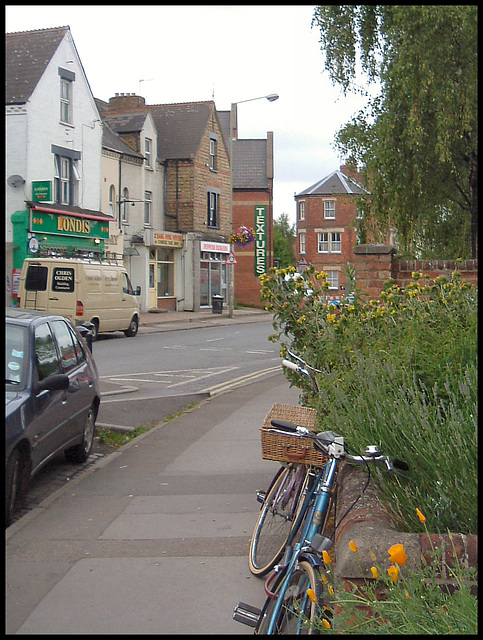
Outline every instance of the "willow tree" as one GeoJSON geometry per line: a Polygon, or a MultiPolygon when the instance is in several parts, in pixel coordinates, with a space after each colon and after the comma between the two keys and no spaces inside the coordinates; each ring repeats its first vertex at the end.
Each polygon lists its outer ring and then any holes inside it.
{"type": "Polygon", "coordinates": [[[321,49],[325,56],[325,66],[334,84],[339,84],[345,94],[355,91],[358,83],[373,84],[377,91],[376,97],[367,97],[367,106],[338,132],[335,142],[348,161],[364,166],[372,200],[364,205],[382,231],[391,225],[396,229],[401,253],[409,256],[451,258],[477,257],[477,5],[414,5],[331,5],[316,7],[312,24],[320,28],[321,49]]]}

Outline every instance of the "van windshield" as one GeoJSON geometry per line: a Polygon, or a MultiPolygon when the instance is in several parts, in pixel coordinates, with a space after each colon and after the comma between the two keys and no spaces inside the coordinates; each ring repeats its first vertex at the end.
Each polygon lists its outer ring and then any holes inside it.
{"type": "Polygon", "coordinates": [[[135,295],[135,293],[127,273],[123,273],[121,277],[122,277],[122,287],[123,293],[129,294],[131,295],[135,295]]]}

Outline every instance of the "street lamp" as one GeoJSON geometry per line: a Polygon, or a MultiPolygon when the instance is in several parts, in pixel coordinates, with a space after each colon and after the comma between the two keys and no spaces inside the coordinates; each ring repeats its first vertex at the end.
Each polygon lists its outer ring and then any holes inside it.
{"type": "MultiPolygon", "coordinates": [[[[230,218],[231,226],[233,226],[233,167],[234,163],[233,156],[233,144],[236,116],[236,109],[238,104],[245,103],[251,101],[266,99],[271,103],[279,98],[278,94],[269,94],[260,97],[239,101],[231,104],[230,117],[230,143],[229,147],[230,157],[230,218]]],[[[228,264],[228,273],[229,285],[228,294],[229,318],[233,318],[234,308],[234,264],[228,264]]]]}

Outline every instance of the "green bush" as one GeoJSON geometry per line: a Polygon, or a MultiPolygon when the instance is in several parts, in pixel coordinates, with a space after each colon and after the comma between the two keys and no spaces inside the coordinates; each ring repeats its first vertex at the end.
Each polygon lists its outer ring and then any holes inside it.
{"type": "Polygon", "coordinates": [[[268,310],[273,312],[275,333],[270,339],[281,342],[281,355],[285,357],[287,346],[300,355],[319,372],[317,378],[320,391],[317,395],[305,379],[292,371],[286,371],[287,378],[302,389],[302,403],[317,409],[321,427],[335,430],[345,436],[348,446],[360,451],[368,444],[379,444],[389,455],[405,459],[411,470],[404,476],[377,475],[388,506],[398,518],[403,529],[416,530],[409,523],[416,507],[425,508],[430,529],[435,532],[457,531],[463,533],[477,533],[476,505],[477,365],[477,293],[475,287],[461,281],[457,271],[448,279],[439,277],[433,282],[419,273],[414,273],[412,283],[402,290],[391,281],[385,284],[379,299],[366,302],[356,290],[352,279],[345,304],[338,308],[327,301],[326,275],[310,267],[298,278],[293,278],[294,269],[272,270],[262,279],[262,297],[268,310]]]}

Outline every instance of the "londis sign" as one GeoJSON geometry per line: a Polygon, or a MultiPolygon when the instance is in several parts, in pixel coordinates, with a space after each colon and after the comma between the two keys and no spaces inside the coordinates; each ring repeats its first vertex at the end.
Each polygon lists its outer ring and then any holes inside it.
{"type": "Polygon", "coordinates": [[[31,216],[31,231],[39,233],[67,236],[89,237],[107,239],[109,236],[109,225],[107,219],[105,222],[100,220],[42,212],[33,210],[31,216]]]}

